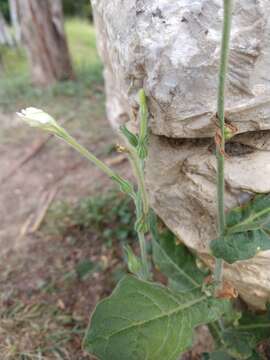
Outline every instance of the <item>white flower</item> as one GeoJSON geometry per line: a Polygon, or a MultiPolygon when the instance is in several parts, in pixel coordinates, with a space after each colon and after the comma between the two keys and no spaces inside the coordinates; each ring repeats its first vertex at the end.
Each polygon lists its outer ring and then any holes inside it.
{"type": "Polygon", "coordinates": [[[24,109],[17,113],[18,116],[31,126],[41,128],[48,131],[52,130],[56,127],[58,127],[57,123],[56,122],[53,117],[52,117],[48,114],[42,110],[33,107],[29,107],[29,108],[24,109]]]}

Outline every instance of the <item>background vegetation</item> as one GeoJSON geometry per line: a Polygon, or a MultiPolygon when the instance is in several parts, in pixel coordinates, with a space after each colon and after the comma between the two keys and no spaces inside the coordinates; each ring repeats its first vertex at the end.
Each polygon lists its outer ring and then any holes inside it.
{"type": "MultiPolygon", "coordinates": [[[[92,10],[90,5],[89,7],[89,0],[63,0],[63,7],[65,15],[70,16],[78,16],[85,17],[91,20],[92,20],[92,10]]],[[[2,12],[8,22],[10,20],[8,0],[0,0],[0,11],[2,12]]]]}

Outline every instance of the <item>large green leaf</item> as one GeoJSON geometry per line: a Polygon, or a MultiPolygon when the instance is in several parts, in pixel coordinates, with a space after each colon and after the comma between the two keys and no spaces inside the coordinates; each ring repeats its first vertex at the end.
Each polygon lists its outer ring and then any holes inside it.
{"type": "Polygon", "coordinates": [[[201,287],[205,274],[199,270],[196,264],[196,258],[188,250],[184,245],[176,243],[176,238],[171,232],[167,231],[166,233],[161,235],[159,241],[153,240],[153,259],[155,264],[159,270],[175,283],[175,285],[179,291],[186,291],[201,287]]]}
{"type": "Polygon", "coordinates": [[[189,291],[201,287],[206,274],[199,269],[196,264],[196,257],[182,244],[177,243],[175,235],[171,232],[167,230],[160,234],[157,231],[155,220],[152,216],[151,222],[151,226],[153,249],[153,260],[156,266],[162,273],[168,277],[172,287],[180,291],[189,291]]]}
{"type": "Polygon", "coordinates": [[[258,195],[250,202],[244,206],[232,210],[227,216],[227,228],[224,240],[220,238],[211,242],[211,247],[213,254],[216,258],[221,258],[229,263],[233,263],[239,260],[245,260],[254,257],[259,251],[270,250],[270,194],[266,195],[258,195]]]}
{"type": "Polygon", "coordinates": [[[177,360],[180,354],[192,345],[192,338],[193,328],[201,324],[205,324],[219,319],[229,306],[228,302],[207,297],[198,290],[182,293],[174,292],[160,285],[143,281],[131,276],[127,276],[119,283],[112,296],[102,301],[97,307],[93,315],[92,320],[84,341],[84,348],[102,360],[177,360]]]}

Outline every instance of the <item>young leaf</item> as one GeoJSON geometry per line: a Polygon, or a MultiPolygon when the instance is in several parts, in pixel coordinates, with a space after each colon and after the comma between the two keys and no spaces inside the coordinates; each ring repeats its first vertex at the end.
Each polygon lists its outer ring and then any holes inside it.
{"type": "Polygon", "coordinates": [[[174,285],[173,287],[180,291],[189,291],[193,289],[201,287],[205,274],[199,270],[196,264],[196,258],[188,250],[184,245],[176,243],[176,239],[173,233],[167,231],[159,236],[159,239],[153,239],[153,259],[156,266],[161,272],[167,276],[174,285]]]}
{"type": "Polygon", "coordinates": [[[137,135],[134,134],[127,129],[126,125],[122,125],[120,128],[120,130],[121,132],[133,147],[137,147],[138,143],[138,139],[137,135]]]}
{"type": "Polygon", "coordinates": [[[84,343],[85,350],[95,355],[101,360],[140,360],[144,359],[159,360],[179,360],[179,355],[192,345],[192,338],[193,328],[201,324],[205,324],[219,319],[229,306],[228,302],[210,298],[197,291],[182,294],[174,292],[160,285],[143,281],[131,276],[127,276],[119,283],[112,296],[102,301],[97,307],[93,315],[91,324],[87,332],[84,343]]]}
{"type": "Polygon", "coordinates": [[[224,240],[219,239],[212,241],[211,246],[213,254],[216,258],[221,258],[229,263],[233,263],[239,260],[245,260],[254,257],[259,251],[270,250],[270,194],[266,195],[259,195],[246,205],[232,210],[227,217],[227,227],[224,240]]]}
{"type": "Polygon", "coordinates": [[[129,271],[133,274],[137,275],[138,277],[142,278],[142,265],[141,261],[134,253],[132,249],[129,245],[125,245],[127,246],[124,246],[124,250],[127,263],[129,271]]]}

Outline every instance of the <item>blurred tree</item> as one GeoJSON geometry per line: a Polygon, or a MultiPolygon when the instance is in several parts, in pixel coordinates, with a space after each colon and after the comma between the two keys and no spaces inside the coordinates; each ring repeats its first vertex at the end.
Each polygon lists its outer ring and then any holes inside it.
{"type": "Polygon", "coordinates": [[[8,0],[0,0],[0,11],[6,20],[7,21],[9,21],[10,17],[9,16],[9,5],[8,0]]]}
{"type": "Polygon", "coordinates": [[[14,29],[16,42],[19,43],[20,43],[21,39],[21,32],[19,18],[19,7],[18,0],[9,0],[10,17],[12,25],[14,29]]]}
{"type": "MultiPolygon", "coordinates": [[[[65,15],[70,16],[79,16],[86,17],[92,20],[92,10],[91,5],[89,0],[63,0],[63,10],[65,15]]],[[[11,0],[0,0],[0,10],[4,16],[7,22],[13,19],[10,19],[9,2],[11,0]]],[[[19,1],[21,0],[16,0],[19,1]]]]}
{"type": "Polygon", "coordinates": [[[0,12],[0,45],[6,45],[11,46],[14,44],[13,39],[9,31],[4,17],[1,11],[0,12]]]}
{"type": "Polygon", "coordinates": [[[66,80],[74,77],[67,43],[64,28],[62,5],[61,0],[18,0],[22,38],[27,51],[30,62],[33,82],[38,85],[45,86],[50,85],[59,80],[66,80]]]}

